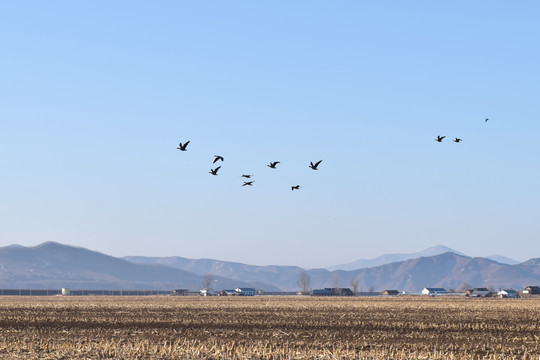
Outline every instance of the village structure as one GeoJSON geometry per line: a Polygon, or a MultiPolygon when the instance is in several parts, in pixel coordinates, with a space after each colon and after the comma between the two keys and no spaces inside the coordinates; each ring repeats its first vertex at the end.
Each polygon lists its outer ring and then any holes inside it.
{"type": "Polygon", "coordinates": [[[382,291],[359,292],[355,293],[349,288],[326,288],[314,289],[308,292],[296,291],[298,292],[268,292],[251,288],[246,288],[226,289],[219,291],[206,290],[194,291],[190,291],[185,289],[175,290],[173,294],[184,296],[285,296],[302,296],[331,297],[340,296],[344,297],[363,296],[378,296],[382,297],[403,296],[428,296],[432,297],[439,296],[458,296],[472,298],[519,298],[540,295],[540,286],[528,286],[520,290],[512,289],[506,289],[492,290],[482,287],[471,288],[461,292],[451,292],[444,288],[440,287],[426,287],[419,293],[410,293],[393,289],[386,289],[382,291]]]}
{"type": "Polygon", "coordinates": [[[349,288],[327,288],[313,289],[307,292],[299,291],[282,292],[278,291],[266,291],[250,287],[240,287],[233,289],[214,290],[210,289],[192,290],[187,289],[163,290],[86,290],[65,288],[59,289],[0,289],[0,296],[46,296],[51,295],[74,296],[139,296],[162,295],[185,296],[296,296],[331,297],[342,297],[375,296],[384,297],[407,296],[424,296],[428,297],[445,296],[476,298],[505,298],[514,299],[540,296],[540,286],[530,285],[522,289],[502,288],[495,290],[482,287],[475,287],[460,291],[448,290],[442,287],[425,287],[417,293],[406,292],[395,289],[387,289],[380,291],[363,291],[355,292],[349,288]]]}

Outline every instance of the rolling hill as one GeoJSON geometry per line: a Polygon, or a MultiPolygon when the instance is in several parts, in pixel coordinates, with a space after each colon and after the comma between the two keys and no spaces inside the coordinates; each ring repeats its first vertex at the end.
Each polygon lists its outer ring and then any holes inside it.
{"type": "Polygon", "coordinates": [[[304,269],[294,266],[260,266],[209,259],[190,259],[179,257],[154,257],[134,256],[118,258],[82,248],[49,242],[37,246],[29,247],[14,245],[0,248],[0,288],[36,289],[69,287],[73,289],[150,289],[171,290],[175,288],[200,289],[203,285],[203,276],[210,273],[214,289],[253,287],[268,291],[296,291],[299,287],[297,283],[301,273],[306,271],[310,277],[312,288],[341,286],[348,287],[351,279],[357,280],[361,290],[365,291],[372,286],[375,290],[394,289],[417,293],[425,286],[440,286],[448,288],[459,288],[464,282],[474,287],[517,288],[540,284],[540,259],[532,259],[520,264],[510,265],[479,257],[472,258],[451,252],[430,256],[425,256],[367,268],[351,270],[304,269]]]}
{"type": "Polygon", "coordinates": [[[433,256],[442,254],[448,252],[452,252],[464,256],[464,254],[442,245],[438,245],[416,253],[400,254],[385,254],[372,259],[361,259],[348,263],[328,267],[327,269],[331,271],[338,270],[353,270],[378,266],[388,264],[395,262],[404,261],[421,257],[433,256]]]}
{"type": "MultiPolygon", "coordinates": [[[[32,247],[14,245],[0,248],[0,288],[29,288],[36,289],[69,287],[75,289],[128,289],[132,290],[145,289],[158,289],[165,290],[177,288],[200,289],[203,283],[202,276],[180,269],[157,264],[139,264],[86,249],[52,242],[48,242],[32,247]]],[[[214,276],[217,281],[225,287],[253,286],[278,290],[269,284],[259,283],[251,283],[214,276]]]]}
{"type": "Polygon", "coordinates": [[[166,265],[193,272],[200,275],[207,273],[229,278],[247,281],[257,281],[271,284],[285,291],[291,291],[298,290],[297,282],[302,272],[306,271],[310,276],[313,288],[330,287],[335,286],[338,279],[341,287],[348,287],[351,278],[358,280],[360,289],[366,290],[373,286],[376,290],[389,289],[404,290],[410,292],[418,292],[425,286],[439,286],[459,288],[464,282],[476,287],[485,286],[517,288],[540,283],[540,264],[536,264],[530,260],[530,265],[510,265],[480,257],[472,258],[451,252],[436,255],[420,257],[367,268],[352,270],[337,270],[317,269],[305,270],[299,267],[289,266],[260,266],[209,259],[190,259],[179,257],[154,258],[137,256],[124,257],[124,259],[140,263],[149,263],[166,265]]]}

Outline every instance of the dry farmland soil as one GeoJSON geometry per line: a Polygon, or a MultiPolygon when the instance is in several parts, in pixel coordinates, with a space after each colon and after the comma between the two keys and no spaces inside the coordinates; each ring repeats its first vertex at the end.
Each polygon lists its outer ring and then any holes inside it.
{"type": "Polygon", "coordinates": [[[540,359],[540,300],[496,300],[429,298],[329,298],[281,297],[219,298],[158,296],[152,297],[0,297],[0,359],[540,359]]]}

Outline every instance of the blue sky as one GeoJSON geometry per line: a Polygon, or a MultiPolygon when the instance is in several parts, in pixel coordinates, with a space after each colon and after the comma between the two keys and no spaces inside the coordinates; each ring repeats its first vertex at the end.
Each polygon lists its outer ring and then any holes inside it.
{"type": "Polygon", "coordinates": [[[501,254],[522,260],[540,256],[538,135],[540,71],[538,3],[530,0],[511,5],[502,1],[464,2],[368,2],[346,1],[251,2],[109,1],[46,3],[33,1],[0,4],[0,174],[0,244],[35,245],[48,240],[80,246],[117,256],[130,255],[205,257],[259,264],[291,264],[309,267],[329,266],[391,252],[414,252],[440,243],[473,256],[501,254]],[[226,157],[218,177],[209,175],[215,153],[226,157]],[[242,187],[241,173],[254,173],[254,187],[242,187]],[[179,142],[191,141],[187,153],[175,150],[179,142]],[[308,163],[322,159],[319,172],[309,170],[308,163]],[[276,171],[265,166],[271,161],[281,161],[276,171]],[[438,134],[448,136],[441,144],[433,141],[438,134]],[[456,136],[464,140],[459,145],[449,141],[456,136]],[[289,186],[298,184],[302,190],[292,192],[289,186]]]}

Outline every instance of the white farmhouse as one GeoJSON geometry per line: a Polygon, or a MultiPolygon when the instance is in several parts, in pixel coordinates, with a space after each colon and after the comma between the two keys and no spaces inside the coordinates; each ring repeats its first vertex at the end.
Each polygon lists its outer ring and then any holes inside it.
{"type": "Polygon", "coordinates": [[[504,289],[506,290],[501,290],[498,292],[498,296],[504,298],[519,298],[519,294],[517,290],[509,289],[504,289]]]}
{"type": "Polygon", "coordinates": [[[255,296],[256,294],[256,290],[253,288],[239,288],[235,289],[236,293],[240,296],[255,296]]]}
{"type": "Polygon", "coordinates": [[[209,290],[205,289],[201,289],[200,291],[200,295],[203,296],[212,296],[214,295],[214,291],[210,289],[209,290]]]}
{"type": "Polygon", "coordinates": [[[422,289],[422,294],[425,295],[429,295],[433,296],[438,295],[445,294],[449,293],[443,288],[432,288],[424,287],[423,291],[422,289]]]}

